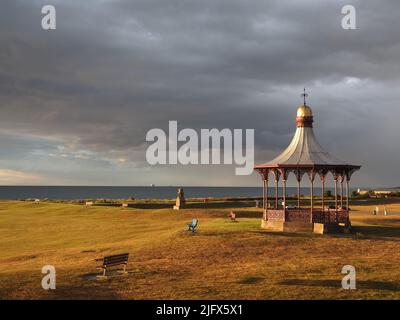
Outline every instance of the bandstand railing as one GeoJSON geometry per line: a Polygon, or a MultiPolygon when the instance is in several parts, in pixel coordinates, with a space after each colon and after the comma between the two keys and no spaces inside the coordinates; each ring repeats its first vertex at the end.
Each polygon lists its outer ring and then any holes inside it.
{"type": "Polygon", "coordinates": [[[344,209],[328,209],[324,210],[315,208],[312,209],[312,212],[310,208],[288,208],[284,209],[266,209],[264,213],[264,220],[275,221],[289,222],[320,223],[348,223],[349,219],[349,214],[348,210],[344,209]],[[311,211],[312,213],[312,220],[311,217],[311,211]]]}

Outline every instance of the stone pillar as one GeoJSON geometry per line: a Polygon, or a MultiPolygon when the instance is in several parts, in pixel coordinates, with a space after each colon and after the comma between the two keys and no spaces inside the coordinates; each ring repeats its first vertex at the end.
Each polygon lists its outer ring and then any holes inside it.
{"type": "Polygon", "coordinates": [[[183,189],[181,188],[179,188],[177,193],[176,204],[173,208],[174,210],[178,210],[183,206],[185,205],[186,201],[184,195],[183,189]]]}

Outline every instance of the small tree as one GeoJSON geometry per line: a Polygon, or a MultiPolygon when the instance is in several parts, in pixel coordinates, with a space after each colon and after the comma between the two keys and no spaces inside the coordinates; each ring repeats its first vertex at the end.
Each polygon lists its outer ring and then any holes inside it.
{"type": "Polygon", "coordinates": [[[351,193],[351,197],[355,198],[359,196],[359,193],[355,190],[354,189],[351,193]]]}

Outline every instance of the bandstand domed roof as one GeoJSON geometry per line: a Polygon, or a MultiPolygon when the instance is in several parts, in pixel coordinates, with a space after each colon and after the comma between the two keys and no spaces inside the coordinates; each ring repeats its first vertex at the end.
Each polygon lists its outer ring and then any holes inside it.
{"type": "MultiPolygon", "coordinates": [[[[294,135],[289,145],[282,153],[266,164],[289,165],[346,165],[346,162],[337,158],[326,151],[323,148],[317,140],[313,130],[312,126],[298,125],[294,135]]],[[[311,114],[311,108],[307,107],[305,114],[311,114]]],[[[299,116],[299,109],[297,113],[298,118],[303,116],[299,116]]]]}
{"type": "Polygon", "coordinates": [[[318,141],[314,133],[312,124],[313,122],[313,113],[311,107],[307,105],[304,98],[304,104],[297,109],[297,115],[296,120],[297,128],[291,141],[287,148],[280,154],[269,162],[255,166],[255,169],[271,168],[276,167],[290,167],[294,168],[299,167],[314,167],[319,168],[323,167],[332,168],[350,168],[359,169],[360,166],[351,165],[344,161],[332,155],[323,148],[318,141]]]}

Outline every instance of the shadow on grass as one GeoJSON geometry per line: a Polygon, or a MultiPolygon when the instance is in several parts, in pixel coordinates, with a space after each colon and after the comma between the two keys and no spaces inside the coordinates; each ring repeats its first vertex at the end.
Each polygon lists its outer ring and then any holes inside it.
{"type": "Polygon", "coordinates": [[[125,209],[133,208],[140,209],[172,209],[173,205],[172,203],[136,203],[138,204],[132,203],[134,204],[129,204],[129,207],[125,209]]]}
{"type": "Polygon", "coordinates": [[[236,212],[236,217],[237,219],[244,218],[257,218],[261,221],[263,213],[262,212],[258,210],[246,211],[238,211],[234,210],[235,214],[236,212]]]}
{"type": "Polygon", "coordinates": [[[249,285],[253,284],[257,284],[263,281],[264,279],[263,277],[257,276],[247,276],[236,282],[240,284],[245,284],[249,285]]]}
{"type": "Polygon", "coordinates": [[[142,274],[145,272],[142,270],[136,269],[128,270],[124,273],[123,271],[118,269],[119,270],[108,270],[105,277],[103,279],[102,272],[93,272],[84,274],[79,278],[84,281],[90,281],[95,280],[99,281],[104,280],[102,281],[107,280],[115,278],[121,278],[126,277],[130,275],[135,275],[142,274]]]}
{"type": "Polygon", "coordinates": [[[380,205],[388,204],[397,203],[399,202],[399,198],[371,198],[369,199],[351,199],[351,204],[356,205],[371,205],[375,204],[380,205]]]}
{"type": "MultiPolygon", "coordinates": [[[[49,296],[43,298],[50,299],[67,299],[65,300],[74,299],[84,300],[88,299],[93,300],[91,299],[99,300],[108,299],[116,300],[121,299],[121,297],[118,292],[118,291],[105,285],[105,283],[101,281],[97,281],[90,284],[83,285],[81,284],[68,285],[62,284],[61,285],[57,284],[57,289],[53,291],[55,293],[53,297],[49,296]],[[92,285],[95,284],[95,287],[92,285]]],[[[50,292],[54,290],[49,290],[50,292]]]]}
{"type": "Polygon", "coordinates": [[[400,241],[400,227],[380,226],[354,226],[356,227],[352,227],[352,233],[356,234],[360,234],[366,237],[367,239],[368,237],[375,238],[377,237],[382,238],[399,238],[400,241]]]}
{"type": "MultiPolygon", "coordinates": [[[[323,287],[342,288],[341,280],[330,280],[332,279],[324,280],[317,280],[295,279],[288,279],[278,283],[282,285],[298,286],[323,287]]],[[[364,280],[366,281],[357,280],[356,285],[357,289],[385,290],[392,291],[400,291],[400,283],[380,281],[364,280]]]]}
{"type": "Polygon", "coordinates": [[[81,276],[81,280],[86,281],[96,280],[97,276],[101,275],[99,274],[101,273],[95,272],[91,273],[88,273],[81,276]]]}
{"type": "Polygon", "coordinates": [[[196,202],[190,203],[190,202],[185,205],[185,208],[192,209],[208,209],[229,208],[237,208],[250,207],[254,207],[254,201],[252,202],[240,201],[220,201],[218,202],[205,202],[207,203],[196,202]]]}
{"type": "Polygon", "coordinates": [[[271,236],[281,236],[295,238],[312,238],[319,237],[322,235],[312,233],[310,232],[282,232],[278,231],[262,230],[255,230],[257,231],[253,231],[253,233],[271,236]]]}
{"type": "Polygon", "coordinates": [[[392,241],[400,241],[400,227],[378,226],[356,226],[351,228],[351,234],[339,233],[335,233],[323,235],[318,234],[310,232],[309,233],[303,232],[282,232],[276,231],[262,230],[252,231],[255,233],[262,234],[270,236],[280,236],[300,238],[330,237],[338,238],[352,238],[361,240],[364,239],[389,240],[392,241]]]}
{"type": "Polygon", "coordinates": [[[232,235],[236,234],[235,233],[234,231],[224,230],[226,231],[204,231],[204,229],[202,230],[196,230],[194,233],[190,231],[185,230],[181,231],[178,231],[178,235],[184,237],[226,237],[232,235]]]}

